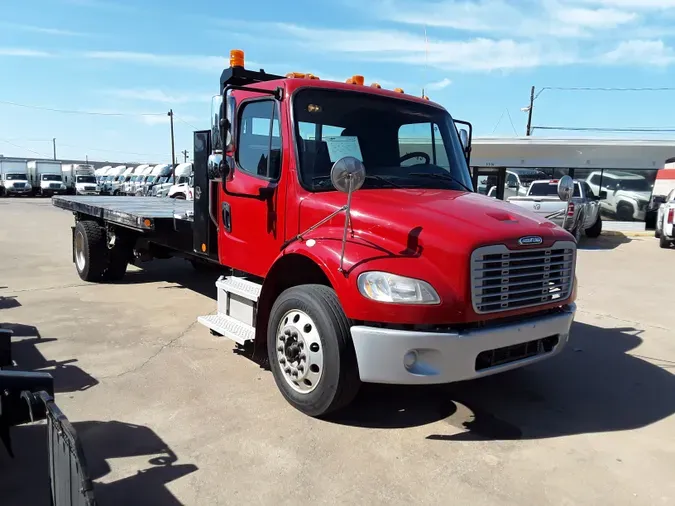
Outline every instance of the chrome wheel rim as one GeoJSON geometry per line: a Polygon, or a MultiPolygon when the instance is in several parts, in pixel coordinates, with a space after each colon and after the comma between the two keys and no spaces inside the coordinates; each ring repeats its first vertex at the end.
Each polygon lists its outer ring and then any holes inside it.
{"type": "Polygon", "coordinates": [[[86,263],[84,252],[84,238],[82,232],[78,231],[75,237],[75,252],[76,264],[79,271],[83,271],[85,267],[86,263]]]}
{"type": "Polygon", "coordinates": [[[317,386],[322,376],[324,363],[323,347],[317,327],[311,318],[304,312],[300,310],[290,310],[282,317],[276,332],[276,355],[282,376],[289,386],[298,393],[307,394],[313,391],[317,386]]]}

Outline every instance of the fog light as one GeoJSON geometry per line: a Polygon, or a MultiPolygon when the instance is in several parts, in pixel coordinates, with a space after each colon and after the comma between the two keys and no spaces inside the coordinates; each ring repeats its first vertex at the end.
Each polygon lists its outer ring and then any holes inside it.
{"type": "Polygon", "coordinates": [[[413,350],[406,353],[403,360],[404,366],[407,369],[411,369],[416,363],[418,359],[418,355],[417,351],[413,350]]]}

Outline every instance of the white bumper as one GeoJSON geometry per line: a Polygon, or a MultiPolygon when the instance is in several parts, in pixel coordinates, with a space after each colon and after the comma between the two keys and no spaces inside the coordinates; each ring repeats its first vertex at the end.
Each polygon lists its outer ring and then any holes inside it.
{"type": "Polygon", "coordinates": [[[575,316],[576,305],[572,304],[557,313],[492,327],[449,333],[418,331],[406,331],[364,326],[352,326],[351,332],[357,358],[360,376],[362,382],[400,384],[439,384],[467,380],[501,372],[531,364],[554,356],[562,350],[568,341],[570,328],[575,316]]]}

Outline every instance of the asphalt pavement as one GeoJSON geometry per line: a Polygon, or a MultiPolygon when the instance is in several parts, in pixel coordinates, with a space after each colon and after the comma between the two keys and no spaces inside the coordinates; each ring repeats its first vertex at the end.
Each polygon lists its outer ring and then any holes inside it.
{"type": "MultiPolygon", "coordinates": [[[[617,235],[584,240],[578,254],[579,310],[568,347],[560,356],[533,366],[477,381],[431,388],[366,386],[352,408],[329,422],[309,418],[289,407],[277,390],[270,372],[236,351],[232,342],[211,335],[196,319],[215,310],[213,276],[198,274],[183,260],[158,261],[131,269],[122,284],[98,285],[80,281],[70,257],[72,215],[41,199],[0,199],[0,325],[16,330],[14,353],[20,368],[51,371],[55,379],[57,401],[82,438],[100,505],[300,505],[304,504],[533,505],[663,505],[675,503],[675,343],[668,294],[673,292],[675,249],[661,250],[654,237],[617,235]]],[[[45,425],[37,424],[13,429],[16,458],[12,461],[0,447],[0,505],[39,505],[46,497],[45,425]]]]}

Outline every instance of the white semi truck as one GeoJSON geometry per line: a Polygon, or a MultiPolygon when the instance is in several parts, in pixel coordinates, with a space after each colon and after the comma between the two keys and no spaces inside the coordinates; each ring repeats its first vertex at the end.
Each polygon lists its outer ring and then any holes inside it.
{"type": "Polygon", "coordinates": [[[30,195],[32,192],[32,188],[28,180],[27,173],[27,166],[26,162],[18,161],[12,161],[0,160],[0,196],[5,197],[23,195],[30,195]]]}
{"type": "Polygon", "coordinates": [[[32,187],[33,194],[44,196],[61,195],[67,193],[67,188],[63,181],[62,169],[60,163],[55,161],[39,160],[33,160],[27,162],[28,177],[32,187]]]}
{"type": "MultiPolygon", "coordinates": [[[[92,165],[84,164],[63,164],[62,169],[63,181],[69,194],[82,195],[98,195],[100,192],[100,187],[97,181],[95,169],[92,165]]],[[[98,177],[102,177],[101,173],[98,177]]]]}

